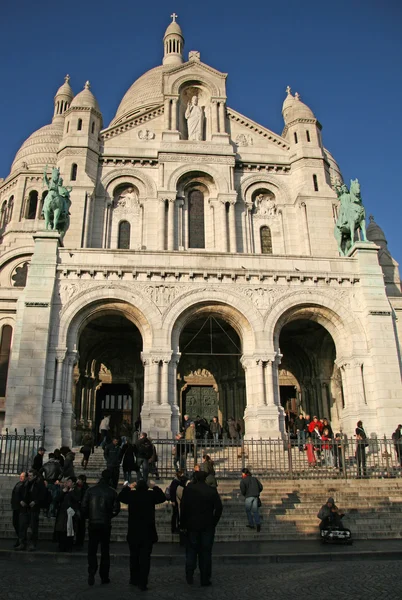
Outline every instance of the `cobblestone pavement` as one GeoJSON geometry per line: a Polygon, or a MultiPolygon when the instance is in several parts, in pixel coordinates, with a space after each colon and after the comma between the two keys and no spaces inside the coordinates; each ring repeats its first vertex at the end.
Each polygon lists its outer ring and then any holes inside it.
{"type": "Polygon", "coordinates": [[[52,563],[46,564],[0,561],[1,572],[0,595],[1,600],[102,600],[127,600],[139,597],[179,600],[183,599],[230,600],[255,597],[267,600],[271,598],[278,600],[294,598],[298,600],[321,600],[325,598],[335,598],[339,600],[366,600],[369,596],[381,600],[401,600],[400,572],[401,562],[397,560],[389,561],[357,561],[328,563],[268,564],[264,566],[224,566],[215,560],[213,571],[213,586],[201,589],[197,579],[192,587],[186,585],[183,567],[151,567],[149,592],[141,592],[135,587],[128,584],[128,568],[111,564],[111,585],[101,585],[98,576],[94,587],[89,587],[87,583],[86,566],[84,562],[61,565],[52,563]]]}

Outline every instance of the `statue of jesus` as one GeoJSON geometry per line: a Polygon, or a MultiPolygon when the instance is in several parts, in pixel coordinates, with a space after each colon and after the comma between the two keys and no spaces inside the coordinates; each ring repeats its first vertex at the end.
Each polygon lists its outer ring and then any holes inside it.
{"type": "Polygon", "coordinates": [[[191,100],[188,104],[185,114],[185,118],[187,119],[188,135],[188,140],[194,140],[198,141],[202,140],[203,120],[203,113],[202,109],[198,104],[198,96],[193,96],[191,100]]]}

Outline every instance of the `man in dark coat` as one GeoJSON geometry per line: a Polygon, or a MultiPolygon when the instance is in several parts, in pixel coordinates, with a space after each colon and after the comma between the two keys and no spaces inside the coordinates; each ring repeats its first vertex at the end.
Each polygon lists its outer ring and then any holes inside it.
{"type": "Polygon", "coordinates": [[[203,471],[194,472],[194,483],[190,483],[184,489],[181,502],[180,523],[181,528],[187,531],[186,556],[186,579],[188,584],[192,584],[198,558],[201,586],[211,586],[212,562],[212,550],[216,526],[222,514],[222,503],[216,488],[211,487],[206,484],[207,473],[203,471]]]}
{"type": "Polygon", "coordinates": [[[134,585],[138,585],[141,590],[145,591],[147,588],[151,557],[153,545],[158,539],[155,522],[155,505],[164,503],[166,499],[164,492],[151,481],[149,485],[143,480],[124,486],[119,495],[120,502],[128,505],[129,514],[127,539],[130,551],[130,583],[134,585]]]}
{"type": "Polygon", "coordinates": [[[49,459],[43,466],[39,472],[47,483],[47,490],[50,497],[50,502],[48,510],[48,516],[52,517],[56,516],[56,505],[60,490],[59,486],[55,483],[62,477],[62,468],[60,462],[55,457],[54,453],[49,453],[49,459]]]}
{"type": "Polygon", "coordinates": [[[106,462],[107,469],[111,474],[112,488],[117,489],[119,478],[121,457],[120,453],[120,449],[117,438],[113,438],[112,442],[105,447],[104,455],[106,462]]]}
{"type": "Polygon", "coordinates": [[[28,478],[19,489],[20,510],[19,521],[19,535],[20,543],[15,550],[25,550],[27,541],[27,531],[30,526],[32,534],[29,550],[35,551],[38,539],[39,517],[40,510],[45,500],[47,492],[46,487],[42,478],[37,471],[30,469],[28,472],[28,478]]]}
{"type": "Polygon", "coordinates": [[[19,480],[14,487],[12,491],[11,500],[11,505],[13,513],[13,520],[12,518],[13,526],[17,536],[17,540],[13,547],[16,548],[20,545],[19,536],[19,518],[21,506],[20,503],[20,489],[24,484],[27,478],[27,472],[22,472],[19,477],[19,480]]]}
{"type": "Polygon", "coordinates": [[[342,521],[343,514],[340,514],[338,507],[336,505],[333,497],[329,497],[326,503],[321,508],[316,517],[321,520],[319,526],[320,530],[324,529],[328,527],[335,527],[340,529],[344,529],[342,521]]]}
{"type": "Polygon", "coordinates": [[[46,450],[44,447],[39,447],[38,452],[34,458],[31,469],[32,468],[38,472],[40,472],[41,469],[43,465],[43,457],[46,450]]]}
{"type": "Polygon", "coordinates": [[[82,502],[81,509],[83,516],[88,518],[88,583],[91,587],[95,581],[95,575],[98,568],[97,553],[98,545],[101,544],[101,556],[99,572],[103,585],[110,583],[109,575],[110,565],[110,557],[109,550],[111,531],[111,521],[120,511],[120,503],[117,496],[117,492],[110,486],[111,478],[111,473],[107,470],[102,471],[102,477],[98,484],[88,489],[82,502]]]}
{"type": "Polygon", "coordinates": [[[149,461],[153,456],[154,452],[154,448],[152,442],[148,437],[146,432],[142,432],[139,438],[135,444],[136,449],[137,463],[138,470],[137,471],[137,481],[142,479],[146,482],[148,481],[149,467],[149,461]]]}
{"type": "Polygon", "coordinates": [[[240,482],[240,490],[245,499],[245,508],[248,521],[247,527],[254,529],[255,526],[258,533],[261,529],[261,521],[259,513],[259,498],[263,488],[263,486],[259,480],[251,474],[250,470],[245,467],[242,471],[242,478],[240,482]]]}

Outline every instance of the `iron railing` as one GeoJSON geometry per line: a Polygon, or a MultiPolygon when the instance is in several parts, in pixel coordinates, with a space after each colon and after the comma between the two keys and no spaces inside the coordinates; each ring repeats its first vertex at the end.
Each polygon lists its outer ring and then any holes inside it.
{"type": "Polygon", "coordinates": [[[285,439],[231,440],[226,439],[212,440],[179,441],[159,438],[153,440],[157,451],[158,461],[158,476],[166,478],[173,476],[176,468],[184,468],[188,472],[193,472],[194,465],[203,463],[203,455],[208,454],[213,462],[217,478],[238,478],[243,468],[247,467],[254,475],[271,479],[285,479],[382,478],[402,477],[402,443],[399,447],[392,440],[375,438],[362,442],[351,439],[343,439],[338,442],[318,442],[313,445],[309,440],[299,448],[297,441],[290,438],[285,439]]]}
{"type": "Polygon", "coordinates": [[[4,434],[0,434],[0,474],[16,474],[29,469],[32,465],[33,459],[37,452],[39,447],[44,445],[45,428],[38,432],[34,430],[29,435],[25,428],[22,433],[18,433],[16,428],[13,433],[6,429],[4,434]]]}

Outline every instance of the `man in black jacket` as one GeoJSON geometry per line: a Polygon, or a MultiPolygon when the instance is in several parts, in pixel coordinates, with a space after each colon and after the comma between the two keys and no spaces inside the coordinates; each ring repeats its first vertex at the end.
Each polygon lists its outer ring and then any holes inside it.
{"type": "Polygon", "coordinates": [[[62,477],[62,468],[59,461],[55,457],[54,453],[49,453],[49,459],[43,466],[39,472],[47,483],[47,489],[50,496],[49,506],[47,515],[50,517],[56,517],[56,509],[57,499],[59,496],[60,489],[56,482],[62,477]]]}
{"type": "Polygon", "coordinates": [[[147,588],[151,557],[153,545],[158,539],[155,522],[155,506],[165,502],[166,498],[164,492],[152,482],[148,485],[145,481],[141,480],[124,487],[119,495],[120,502],[128,505],[129,514],[127,539],[130,551],[130,583],[134,585],[138,585],[141,590],[145,591],[147,588]]]}
{"type": "Polygon", "coordinates": [[[44,447],[39,447],[38,452],[34,458],[33,461],[32,466],[31,468],[39,472],[41,469],[43,465],[43,457],[46,450],[44,447]]]}
{"type": "Polygon", "coordinates": [[[103,584],[110,583],[109,575],[110,565],[110,559],[109,550],[111,531],[111,521],[120,511],[120,503],[117,496],[117,492],[110,486],[111,474],[107,469],[102,472],[102,477],[98,484],[88,489],[83,499],[81,507],[82,513],[88,520],[88,584],[92,586],[95,581],[95,575],[98,569],[97,552],[99,542],[101,546],[101,556],[99,572],[100,577],[103,584]]]}
{"type": "Polygon", "coordinates": [[[47,492],[46,487],[42,478],[37,471],[30,469],[28,472],[28,477],[23,486],[19,488],[20,511],[19,520],[19,537],[20,543],[15,550],[26,550],[27,534],[28,527],[30,527],[32,532],[29,550],[35,551],[38,539],[39,517],[40,509],[45,501],[47,492]]]}
{"type": "Polygon", "coordinates": [[[138,470],[137,471],[137,481],[142,479],[146,482],[148,481],[149,467],[149,460],[153,457],[154,449],[153,445],[151,441],[148,437],[146,432],[142,432],[139,438],[135,444],[136,449],[137,463],[138,470]]]}
{"type": "Polygon", "coordinates": [[[263,489],[263,486],[259,480],[251,474],[250,470],[245,467],[242,471],[242,478],[240,482],[240,490],[245,499],[245,508],[248,520],[248,527],[252,529],[256,527],[258,533],[261,529],[261,522],[259,512],[259,498],[260,494],[263,489]]]}
{"type": "Polygon", "coordinates": [[[20,472],[19,480],[14,487],[12,491],[11,501],[11,505],[13,513],[13,517],[12,522],[17,536],[17,540],[14,546],[15,549],[20,545],[19,536],[19,518],[21,506],[20,503],[20,490],[27,478],[27,472],[20,472]]]}
{"type": "Polygon", "coordinates": [[[112,442],[106,446],[104,453],[107,469],[111,474],[112,488],[117,489],[119,479],[120,467],[121,456],[120,449],[117,438],[113,438],[112,442]]]}
{"type": "Polygon", "coordinates": [[[187,583],[192,584],[194,572],[197,564],[197,556],[199,562],[201,586],[211,586],[212,562],[212,550],[216,526],[222,514],[222,503],[216,488],[209,487],[205,481],[208,474],[204,471],[194,472],[194,483],[191,483],[184,488],[181,504],[180,521],[181,528],[187,531],[186,556],[186,564],[185,568],[187,583]]]}

